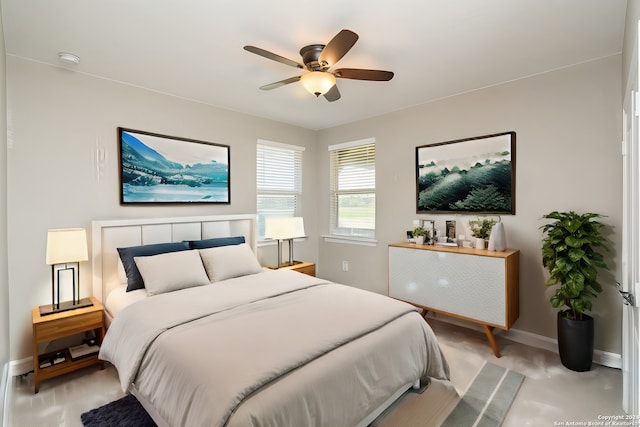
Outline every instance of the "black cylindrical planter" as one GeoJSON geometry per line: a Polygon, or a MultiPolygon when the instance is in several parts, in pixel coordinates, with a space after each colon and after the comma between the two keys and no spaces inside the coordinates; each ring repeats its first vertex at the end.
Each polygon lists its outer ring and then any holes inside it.
{"type": "Polygon", "coordinates": [[[557,319],[558,343],[559,352],[562,364],[569,369],[575,371],[580,372],[589,371],[592,363],[594,348],[594,322],[593,318],[585,314],[582,315],[582,320],[575,320],[565,317],[562,312],[558,312],[557,319]]]}

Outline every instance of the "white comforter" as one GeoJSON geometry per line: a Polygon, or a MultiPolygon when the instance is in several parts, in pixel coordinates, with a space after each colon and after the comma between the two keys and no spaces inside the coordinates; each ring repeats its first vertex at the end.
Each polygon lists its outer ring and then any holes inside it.
{"type": "Polygon", "coordinates": [[[448,377],[448,368],[431,330],[410,305],[376,294],[285,270],[277,270],[229,280],[215,284],[150,297],[123,310],[113,321],[101,348],[100,357],[116,365],[123,390],[132,386],[153,405],[165,421],[173,426],[352,426],[402,386],[424,376],[444,379],[448,377]]]}

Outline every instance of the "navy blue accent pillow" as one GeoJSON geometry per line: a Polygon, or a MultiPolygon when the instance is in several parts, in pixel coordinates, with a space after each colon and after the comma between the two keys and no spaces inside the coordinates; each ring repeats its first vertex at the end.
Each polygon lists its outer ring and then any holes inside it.
{"type": "Polygon", "coordinates": [[[227,237],[206,239],[204,240],[189,241],[189,245],[191,249],[205,249],[215,247],[228,246],[241,244],[246,242],[244,236],[236,236],[234,237],[227,237]]]}
{"type": "Polygon", "coordinates": [[[173,243],[165,243],[137,246],[121,248],[117,248],[121,260],[127,277],[127,292],[138,289],[144,289],[144,283],[140,273],[134,261],[134,257],[145,256],[149,256],[172,252],[190,250],[188,242],[175,242],[173,243]]]}

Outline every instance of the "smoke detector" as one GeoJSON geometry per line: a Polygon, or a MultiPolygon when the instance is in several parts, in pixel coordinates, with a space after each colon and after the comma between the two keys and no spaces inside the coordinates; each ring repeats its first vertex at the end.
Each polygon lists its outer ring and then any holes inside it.
{"type": "Polygon", "coordinates": [[[65,64],[71,65],[75,65],[79,63],[80,58],[77,56],[73,54],[64,52],[59,52],[58,55],[59,61],[65,64]]]}

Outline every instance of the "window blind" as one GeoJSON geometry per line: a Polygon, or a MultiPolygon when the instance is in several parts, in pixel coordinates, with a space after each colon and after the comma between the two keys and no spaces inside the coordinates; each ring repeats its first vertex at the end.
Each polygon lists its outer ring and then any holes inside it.
{"type": "Polygon", "coordinates": [[[330,209],[331,234],[342,236],[347,236],[375,238],[375,140],[366,140],[366,142],[358,144],[358,142],[338,145],[329,147],[330,153],[330,188],[331,192],[330,209]]]}
{"type": "Polygon", "coordinates": [[[304,147],[259,140],[257,145],[256,164],[257,204],[257,240],[263,240],[264,234],[265,217],[292,217],[298,215],[301,209],[302,185],[302,162],[304,147]]]}

